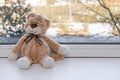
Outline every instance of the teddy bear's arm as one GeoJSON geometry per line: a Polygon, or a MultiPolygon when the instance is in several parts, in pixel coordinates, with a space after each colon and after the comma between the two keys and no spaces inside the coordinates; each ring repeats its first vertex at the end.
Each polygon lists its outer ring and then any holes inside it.
{"type": "Polygon", "coordinates": [[[51,48],[55,51],[57,51],[59,49],[60,45],[59,43],[58,43],[46,36],[43,36],[44,40],[46,41],[50,48],[51,48]]]}
{"type": "Polygon", "coordinates": [[[24,43],[25,39],[26,39],[27,35],[25,35],[21,37],[14,48],[13,48],[12,52],[18,55],[20,54],[20,52],[21,48],[24,43]]]}
{"type": "Polygon", "coordinates": [[[20,38],[20,39],[12,50],[12,53],[11,51],[8,57],[9,60],[14,61],[20,56],[20,52],[22,51],[20,51],[23,44],[24,44],[24,40],[26,39],[27,35],[24,35],[24,36],[20,38]]]}
{"type": "Polygon", "coordinates": [[[65,55],[68,53],[68,49],[67,46],[60,45],[60,44],[46,36],[43,36],[43,38],[47,43],[51,49],[58,53],[58,54],[65,55]]]}

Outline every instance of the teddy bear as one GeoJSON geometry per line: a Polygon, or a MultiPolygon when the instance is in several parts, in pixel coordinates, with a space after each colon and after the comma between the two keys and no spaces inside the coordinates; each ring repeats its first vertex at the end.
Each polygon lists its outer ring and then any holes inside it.
{"type": "Polygon", "coordinates": [[[42,66],[47,69],[48,68],[52,68],[55,61],[57,61],[63,59],[64,57],[68,52],[68,47],[64,45],[62,45],[53,40],[47,36],[46,37],[46,33],[48,29],[50,26],[50,20],[46,18],[41,15],[33,13],[29,13],[26,18],[26,22],[24,28],[26,32],[26,34],[22,36],[16,44],[14,48],[12,50],[8,58],[9,60],[13,61],[17,60],[17,64],[20,69],[26,69],[30,68],[31,65],[37,63],[41,65],[42,66]]]}

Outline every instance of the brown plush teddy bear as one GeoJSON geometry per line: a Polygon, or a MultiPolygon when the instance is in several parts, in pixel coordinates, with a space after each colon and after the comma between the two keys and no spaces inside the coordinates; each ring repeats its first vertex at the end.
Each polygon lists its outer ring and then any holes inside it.
{"type": "Polygon", "coordinates": [[[12,52],[8,58],[9,58],[9,60],[17,60],[17,62],[18,67],[21,69],[27,69],[29,68],[31,64],[37,63],[41,64],[44,68],[51,68],[53,65],[54,61],[63,59],[65,55],[66,55],[68,51],[67,47],[59,44],[46,36],[45,34],[50,25],[50,20],[49,20],[44,17],[40,15],[38,15],[34,13],[29,13],[31,14],[28,14],[25,26],[24,27],[24,28],[27,33],[28,34],[26,34],[22,37],[21,38],[15,46],[12,51],[12,52]],[[19,56],[20,58],[18,60],[17,59],[19,56]]]}

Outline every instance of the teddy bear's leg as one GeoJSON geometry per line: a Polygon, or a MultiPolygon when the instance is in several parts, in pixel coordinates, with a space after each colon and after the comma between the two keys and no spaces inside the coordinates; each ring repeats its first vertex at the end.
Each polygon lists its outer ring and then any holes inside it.
{"type": "Polygon", "coordinates": [[[40,64],[45,68],[52,68],[54,63],[54,59],[52,57],[47,56],[43,57],[40,61],[40,64]]]}
{"type": "Polygon", "coordinates": [[[28,57],[24,56],[25,57],[22,57],[17,60],[17,64],[20,69],[28,69],[30,67],[31,63],[32,63],[28,57]]]}
{"type": "Polygon", "coordinates": [[[60,45],[60,44],[51,39],[46,36],[43,37],[44,39],[48,44],[50,48],[51,48],[59,54],[64,55],[65,56],[68,52],[68,47],[64,45],[60,45]]]}
{"type": "Polygon", "coordinates": [[[23,47],[24,41],[25,40],[27,35],[24,35],[17,43],[11,52],[8,57],[9,60],[13,61],[17,59],[20,55],[20,52],[22,45],[23,47]]]}

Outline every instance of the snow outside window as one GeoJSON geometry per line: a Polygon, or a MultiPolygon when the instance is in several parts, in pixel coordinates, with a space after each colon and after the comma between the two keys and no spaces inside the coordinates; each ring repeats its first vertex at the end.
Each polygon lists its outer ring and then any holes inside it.
{"type": "Polygon", "coordinates": [[[89,44],[93,43],[94,44],[99,43],[116,44],[120,43],[120,0],[0,0],[0,44],[11,44],[16,43],[21,36],[25,33],[23,28],[25,23],[25,18],[28,12],[34,12],[43,15],[51,20],[51,26],[48,31],[47,34],[48,36],[61,43],[85,43],[89,44]]]}

